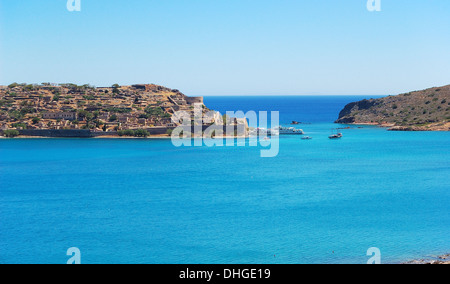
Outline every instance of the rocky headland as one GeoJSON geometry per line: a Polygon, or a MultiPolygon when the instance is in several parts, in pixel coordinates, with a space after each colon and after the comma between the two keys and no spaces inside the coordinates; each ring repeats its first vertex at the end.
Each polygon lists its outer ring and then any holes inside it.
{"type": "Polygon", "coordinates": [[[436,87],[420,91],[416,91],[377,99],[364,100],[348,104],[340,113],[336,123],[345,124],[362,124],[377,125],[388,128],[393,131],[450,131],[450,85],[440,87],[436,87]]]}

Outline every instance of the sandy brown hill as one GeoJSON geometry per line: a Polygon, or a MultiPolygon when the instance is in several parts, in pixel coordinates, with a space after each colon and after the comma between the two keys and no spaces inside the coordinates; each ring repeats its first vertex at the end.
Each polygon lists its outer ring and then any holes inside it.
{"type": "Polygon", "coordinates": [[[172,89],[153,84],[140,84],[129,86],[120,86],[116,84],[110,87],[98,87],[87,85],[42,83],[38,85],[14,83],[8,86],[0,86],[0,130],[48,129],[65,130],[87,129],[97,131],[111,131],[135,129],[142,129],[156,127],[173,127],[172,115],[178,111],[193,112],[194,104],[201,104],[205,112],[209,110],[203,104],[203,97],[188,97],[176,89],[172,89]]]}
{"type": "Polygon", "coordinates": [[[441,87],[436,87],[420,91],[416,91],[398,95],[386,97],[378,99],[365,100],[348,104],[339,114],[339,118],[335,123],[350,124],[372,124],[376,125],[389,126],[391,130],[428,131],[450,131],[450,85],[441,87]]]}

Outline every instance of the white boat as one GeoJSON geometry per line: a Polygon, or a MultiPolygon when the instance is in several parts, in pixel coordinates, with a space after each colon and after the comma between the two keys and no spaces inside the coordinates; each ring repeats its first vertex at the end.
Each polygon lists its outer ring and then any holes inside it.
{"type": "Polygon", "coordinates": [[[281,126],[275,129],[276,130],[274,131],[279,133],[279,135],[303,135],[304,133],[305,132],[301,129],[297,129],[293,127],[283,127],[281,126]]]}
{"type": "Polygon", "coordinates": [[[302,129],[297,129],[293,127],[283,127],[279,127],[266,129],[264,128],[258,128],[251,133],[261,136],[270,136],[289,135],[303,135],[304,133],[302,129]]]}

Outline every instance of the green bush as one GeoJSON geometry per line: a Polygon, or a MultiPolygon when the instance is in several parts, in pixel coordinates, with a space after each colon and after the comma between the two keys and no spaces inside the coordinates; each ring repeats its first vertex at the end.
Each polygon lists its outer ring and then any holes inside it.
{"type": "Polygon", "coordinates": [[[108,108],[104,108],[103,110],[104,112],[117,113],[129,113],[133,110],[130,108],[120,108],[114,107],[110,107],[108,108]]]}
{"type": "Polygon", "coordinates": [[[141,129],[137,129],[135,132],[135,137],[146,137],[150,135],[150,134],[147,130],[141,129]]]}
{"type": "Polygon", "coordinates": [[[27,114],[36,113],[36,109],[29,107],[23,107],[20,111],[21,114],[23,115],[27,114]]]}
{"type": "Polygon", "coordinates": [[[4,100],[0,100],[0,107],[7,106],[7,107],[11,107],[13,102],[15,101],[11,100],[3,99],[4,100]]]}
{"type": "Polygon", "coordinates": [[[82,97],[86,100],[94,100],[97,98],[93,95],[85,95],[82,97]]]}
{"type": "Polygon", "coordinates": [[[161,117],[165,114],[163,110],[159,107],[147,107],[145,110],[145,113],[146,111],[147,115],[152,116],[161,117]]]}
{"type": "Polygon", "coordinates": [[[141,129],[133,130],[129,129],[127,130],[122,130],[118,131],[118,135],[122,137],[122,136],[137,137],[146,137],[150,135],[150,134],[147,130],[141,129]]]}
{"type": "Polygon", "coordinates": [[[111,91],[115,94],[119,94],[120,93],[119,88],[120,90],[120,86],[119,84],[115,84],[113,85],[112,86],[113,90],[111,91]]]}
{"type": "Polygon", "coordinates": [[[21,122],[17,123],[13,123],[12,126],[14,128],[18,128],[27,129],[27,124],[23,123],[19,123],[21,122]]]}
{"type": "Polygon", "coordinates": [[[78,117],[80,120],[84,120],[89,121],[93,119],[94,118],[94,114],[88,111],[80,109],[80,110],[76,111],[78,112],[78,117]]]}
{"type": "Polygon", "coordinates": [[[5,130],[3,133],[4,136],[9,138],[13,138],[18,136],[20,134],[19,131],[15,130],[5,130]]]}
{"type": "Polygon", "coordinates": [[[11,119],[15,120],[19,120],[23,118],[24,115],[20,112],[16,110],[11,110],[13,111],[9,111],[9,115],[11,119]]]}
{"type": "Polygon", "coordinates": [[[54,95],[52,100],[56,102],[58,102],[60,100],[61,96],[60,94],[56,94],[54,95]]]}
{"type": "Polygon", "coordinates": [[[135,136],[135,134],[134,130],[129,129],[127,130],[122,130],[118,131],[118,135],[121,136],[135,136]]]}

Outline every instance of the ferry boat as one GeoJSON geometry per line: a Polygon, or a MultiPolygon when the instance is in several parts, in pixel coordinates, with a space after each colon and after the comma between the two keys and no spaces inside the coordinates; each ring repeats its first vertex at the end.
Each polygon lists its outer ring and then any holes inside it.
{"type": "Polygon", "coordinates": [[[293,127],[283,127],[281,126],[276,129],[275,128],[275,132],[278,132],[280,136],[281,135],[304,135],[304,131],[301,129],[297,129],[293,127]]]}
{"type": "Polygon", "coordinates": [[[252,132],[251,133],[251,134],[255,134],[261,136],[270,136],[289,135],[304,135],[304,133],[302,129],[297,129],[293,127],[283,127],[279,127],[266,129],[264,128],[258,128],[252,132]]]}

